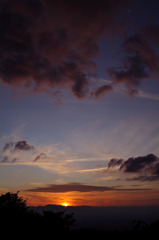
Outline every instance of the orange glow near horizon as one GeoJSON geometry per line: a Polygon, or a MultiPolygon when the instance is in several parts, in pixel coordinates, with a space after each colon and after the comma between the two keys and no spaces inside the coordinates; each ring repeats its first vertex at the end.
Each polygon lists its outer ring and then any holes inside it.
{"type": "Polygon", "coordinates": [[[34,193],[28,192],[27,194],[26,192],[22,194],[23,198],[28,200],[27,201],[27,205],[30,206],[44,206],[49,204],[56,205],[61,205],[66,207],[69,206],[83,206],[81,205],[90,206],[138,206],[155,205],[159,205],[159,191],[155,190],[153,191],[145,190],[141,192],[142,191],[122,191],[90,192],[86,193],[80,192],[55,193],[48,193],[44,192],[34,193]]]}

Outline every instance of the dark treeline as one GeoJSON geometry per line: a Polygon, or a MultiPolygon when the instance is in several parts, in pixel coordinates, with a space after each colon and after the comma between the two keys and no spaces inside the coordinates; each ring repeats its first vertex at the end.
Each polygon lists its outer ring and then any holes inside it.
{"type": "Polygon", "coordinates": [[[31,208],[27,207],[26,200],[18,196],[18,192],[16,193],[11,193],[9,192],[0,196],[0,228],[1,236],[10,237],[15,237],[20,239],[27,238],[27,237],[31,238],[35,237],[36,239],[40,237],[44,237],[46,239],[50,239],[57,238],[57,236],[69,236],[74,238],[82,236],[99,237],[121,237],[134,239],[135,237],[139,238],[156,236],[159,232],[159,221],[148,224],[143,221],[134,221],[132,225],[132,229],[123,231],[98,231],[91,229],[70,230],[70,226],[74,224],[75,220],[73,213],[69,213],[69,214],[64,211],[58,212],[47,211],[43,211],[43,213],[39,213],[30,209],[31,208]]]}
{"type": "Polygon", "coordinates": [[[26,200],[23,200],[23,198],[18,196],[18,192],[16,193],[11,193],[9,192],[0,196],[0,220],[1,218],[0,225],[0,232],[6,234],[3,236],[16,236],[20,235],[24,237],[28,237],[32,236],[37,237],[45,237],[50,236],[56,234],[61,234],[69,232],[69,227],[74,223],[74,219],[73,214],[67,214],[63,211],[55,213],[51,211],[45,211],[41,214],[29,209],[29,207],[27,207],[26,200]]]}

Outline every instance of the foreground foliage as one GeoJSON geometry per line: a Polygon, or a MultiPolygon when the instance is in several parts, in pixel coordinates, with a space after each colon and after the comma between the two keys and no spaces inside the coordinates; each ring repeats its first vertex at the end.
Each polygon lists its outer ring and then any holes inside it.
{"type": "Polygon", "coordinates": [[[19,192],[15,193],[11,193],[9,192],[5,194],[0,196],[0,210],[1,226],[0,224],[1,229],[1,233],[5,231],[5,234],[15,234],[20,231],[26,235],[33,235],[40,236],[44,235],[45,236],[56,233],[60,234],[68,231],[70,226],[74,223],[73,213],[67,214],[64,213],[66,212],[57,212],[55,213],[51,211],[44,211],[42,214],[35,212],[27,207],[26,200],[23,200],[23,198],[18,196],[19,192]]]}

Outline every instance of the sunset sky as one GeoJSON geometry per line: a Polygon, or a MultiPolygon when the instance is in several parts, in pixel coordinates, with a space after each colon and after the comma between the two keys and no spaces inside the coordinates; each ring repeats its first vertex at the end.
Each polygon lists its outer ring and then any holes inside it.
{"type": "Polygon", "coordinates": [[[74,206],[79,205],[102,206],[159,205],[159,43],[159,4],[157,0],[57,0],[0,0],[0,108],[1,112],[0,123],[0,193],[20,191],[21,195],[28,199],[28,205],[62,204],[65,202],[74,206]]]}

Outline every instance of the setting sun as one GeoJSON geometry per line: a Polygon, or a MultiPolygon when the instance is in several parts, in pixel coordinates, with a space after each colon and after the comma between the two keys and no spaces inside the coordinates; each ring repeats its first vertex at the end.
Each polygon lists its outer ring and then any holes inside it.
{"type": "Polygon", "coordinates": [[[66,207],[70,206],[70,204],[66,202],[65,202],[61,204],[62,206],[66,207]]]}

